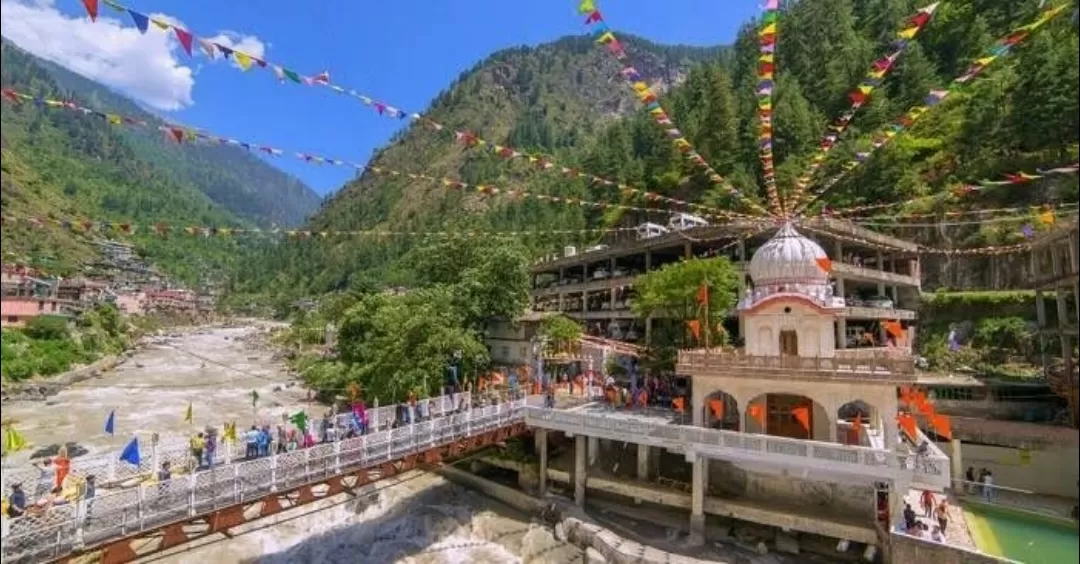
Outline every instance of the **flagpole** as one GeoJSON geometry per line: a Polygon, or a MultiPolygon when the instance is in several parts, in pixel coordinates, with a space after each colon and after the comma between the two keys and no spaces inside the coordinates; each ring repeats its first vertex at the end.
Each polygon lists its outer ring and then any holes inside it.
{"type": "Polygon", "coordinates": [[[704,294],[705,301],[704,305],[705,315],[704,323],[705,327],[705,348],[707,352],[711,349],[711,331],[712,331],[710,319],[709,302],[709,288],[707,283],[707,279],[704,279],[702,285],[705,291],[704,294]]]}

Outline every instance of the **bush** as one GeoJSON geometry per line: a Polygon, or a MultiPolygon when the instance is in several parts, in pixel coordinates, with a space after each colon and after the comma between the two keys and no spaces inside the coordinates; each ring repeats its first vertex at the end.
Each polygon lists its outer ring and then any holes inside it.
{"type": "Polygon", "coordinates": [[[36,340],[62,340],[70,338],[70,332],[66,318],[61,317],[40,315],[29,320],[22,331],[29,337],[36,340]]]}

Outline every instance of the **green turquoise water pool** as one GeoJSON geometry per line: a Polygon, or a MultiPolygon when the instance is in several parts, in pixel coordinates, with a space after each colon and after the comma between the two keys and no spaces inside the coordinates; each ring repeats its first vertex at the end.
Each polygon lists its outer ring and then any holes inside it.
{"type": "Polygon", "coordinates": [[[974,541],[981,552],[1029,564],[1077,563],[1080,558],[1080,540],[1076,524],[1062,519],[1056,519],[1032,513],[971,502],[963,507],[968,525],[974,541]]]}

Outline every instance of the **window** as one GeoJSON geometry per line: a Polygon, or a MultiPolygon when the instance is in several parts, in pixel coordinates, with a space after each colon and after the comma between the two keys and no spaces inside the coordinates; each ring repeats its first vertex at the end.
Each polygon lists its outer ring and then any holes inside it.
{"type": "Polygon", "coordinates": [[[508,359],[510,355],[510,351],[509,346],[500,346],[500,354],[502,359],[508,359]]]}
{"type": "Polygon", "coordinates": [[[519,349],[519,358],[524,359],[528,358],[528,347],[524,346],[520,346],[519,349]]]}
{"type": "Polygon", "coordinates": [[[43,311],[44,309],[45,303],[43,300],[39,300],[38,303],[38,309],[39,311],[43,311]]]}
{"type": "Polygon", "coordinates": [[[7,322],[12,323],[16,323],[20,320],[18,316],[8,316],[7,318],[7,322]]]}

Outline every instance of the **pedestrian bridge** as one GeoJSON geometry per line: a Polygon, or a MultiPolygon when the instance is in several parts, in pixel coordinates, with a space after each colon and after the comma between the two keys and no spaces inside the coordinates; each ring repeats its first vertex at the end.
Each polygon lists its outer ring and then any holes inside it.
{"type": "MultiPolygon", "coordinates": [[[[484,407],[472,407],[464,394],[434,398],[426,420],[393,429],[396,405],[368,411],[370,433],[291,452],[247,460],[233,460],[229,451],[221,463],[159,483],[151,478],[165,460],[177,469],[190,467],[186,442],[156,445],[138,467],[121,461],[118,453],[72,459],[72,476],[95,475],[99,485],[94,499],[77,499],[13,519],[3,519],[3,562],[66,561],[85,554],[104,564],[125,562],[215,533],[224,533],[242,524],[359,487],[424,464],[435,464],[481,450],[534,428],[661,447],[672,451],[718,459],[750,461],[800,468],[815,468],[837,475],[853,475],[920,483],[939,490],[949,485],[949,460],[937,451],[916,457],[884,450],[692,427],[610,414],[546,408],[540,396],[484,407]]],[[[37,468],[4,468],[3,484],[22,483],[29,494],[40,478],[37,468]]],[[[346,429],[348,414],[336,423],[346,429]]]]}

